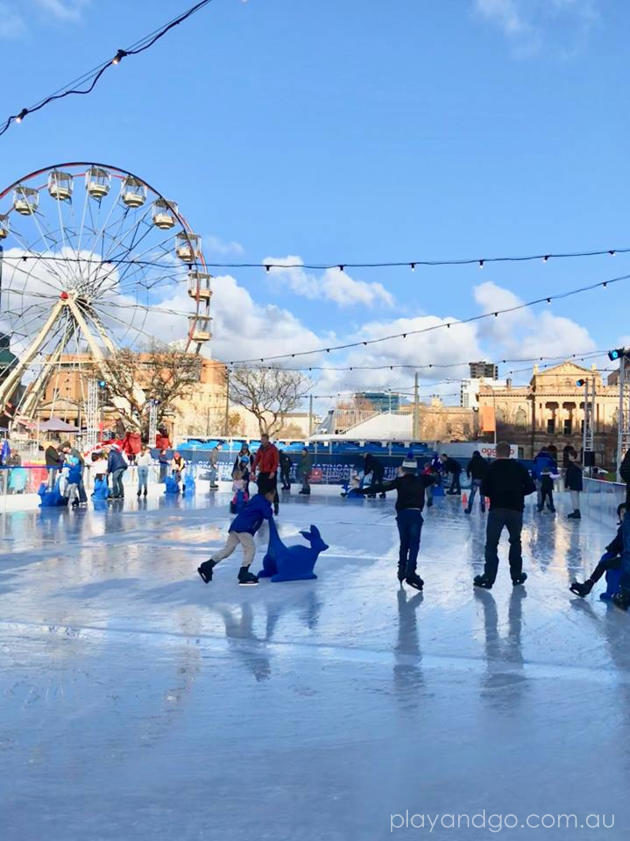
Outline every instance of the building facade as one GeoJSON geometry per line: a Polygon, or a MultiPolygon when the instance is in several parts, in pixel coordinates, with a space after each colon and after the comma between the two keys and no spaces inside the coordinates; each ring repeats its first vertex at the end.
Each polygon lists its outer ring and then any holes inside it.
{"type": "Polygon", "coordinates": [[[487,384],[480,384],[478,399],[479,415],[495,418],[497,439],[509,440],[521,447],[525,457],[532,457],[542,446],[553,444],[560,450],[568,443],[581,452],[584,417],[585,388],[577,385],[578,380],[587,380],[595,385],[595,395],[593,417],[594,449],[597,464],[612,465],[615,458],[619,393],[617,385],[604,382],[597,369],[588,369],[569,361],[541,371],[535,365],[529,385],[515,387],[508,381],[504,387],[487,384]]]}

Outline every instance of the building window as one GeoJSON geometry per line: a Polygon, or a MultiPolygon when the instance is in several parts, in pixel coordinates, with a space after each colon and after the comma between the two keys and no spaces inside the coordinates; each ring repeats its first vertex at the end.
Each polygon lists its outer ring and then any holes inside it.
{"type": "Polygon", "coordinates": [[[551,418],[547,420],[547,433],[550,434],[554,434],[555,432],[555,418],[551,418]]]}
{"type": "Polygon", "coordinates": [[[565,436],[570,436],[572,433],[572,420],[570,419],[565,419],[563,425],[563,432],[565,436]]]}

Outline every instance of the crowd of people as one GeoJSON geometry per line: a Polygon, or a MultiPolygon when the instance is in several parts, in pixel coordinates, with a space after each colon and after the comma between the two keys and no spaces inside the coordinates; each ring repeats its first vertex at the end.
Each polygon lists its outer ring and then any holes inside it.
{"type": "MultiPolygon", "coordinates": [[[[470,482],[470,494],[465,513],[472,514],[475,497],[479,495],[480,509],[483,514],[488,506],[483,572],[472,579],[474,587],[489,591],[496,581],[499,565],[498,546],[503,531],[507,530],[509,541],[508,564],[513,587],[523,586],[528,577],[523,568],[522,544],[523,515],[527,496],[537,493],[537,512],[556,511],[553,496],[554,481],[560,478],[556,452],[550,447],[543,447],[535,458],[531,471],[511,455],[511,445],[500,441],[496,446],[496,458],[490,463],[476,450],[465,468],[470,482]]],[[[398,581],[422,592],[425,584],[417,569],[425,505],[432,505],[431,490],[450,475],[449,495],[461,494],[462,465],[445,453],[430,461],[420,470],[416,459],[411,456],[403,460],[396,477],[384,482],[384,466],[372,453],[365,455],[363,470],[346,485],[344,496],[384,497],[389,492],[396,491],[396,517],[399,539],[397,573],[398,581]]],[[[279,468],[284,489],[290,487],[290,464],[266,437],[254,458],[245,446],[234,463],[234,475],[239,491],[249,485],[250,474],[258,468],[258,492],[250,498],[248,493],[230,526],[226,545],[200,566],[197,571],[204,582],[209,584],[217,564],[231,555],[240,544],[243,548],[243,559],[237,577],[240,585],[256,585],[259,579],[249,570],[255,555],[254,536],[264,523],[278,513],[277,472],[279,468]]],[[[586,597],[601,577],[612,570],[620,571],[619,587],[612,597],[613,604],[626,611],[630,606],[630,513],[630,450],[621,467],[621,474],[627,486],[626,503],[618,508],[619,523],[617,533],[588,579],[583,582],[573,581],[570,588],[575,595],[586,597]]],[[[568,519],[581,519],[580,496],[583,489],[583,478],[577,452],[568,446],[562,455],[565,486],[571,495],[572,509],[568,519]]]]}

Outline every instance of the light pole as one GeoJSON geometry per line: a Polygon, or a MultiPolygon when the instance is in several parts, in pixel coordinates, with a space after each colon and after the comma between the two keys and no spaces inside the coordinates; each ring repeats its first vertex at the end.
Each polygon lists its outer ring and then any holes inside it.
{"type": "Polygon", "coordinates": [[[618,481],[622,481],[619,471],[625,453],[630,445],[630,395],[627,394],[628,378],[627,362],[629,353],[628,349],[624,348],[617,348],[609,351],[608,356],[611,361],[619,361],[619,397],[618,420],[617,455],[617,461],[616,468],[618,481]]]}

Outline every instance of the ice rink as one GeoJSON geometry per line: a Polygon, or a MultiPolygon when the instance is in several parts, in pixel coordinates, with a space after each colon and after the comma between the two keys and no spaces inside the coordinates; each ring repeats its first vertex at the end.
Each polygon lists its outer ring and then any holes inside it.
{"type": "MultiPolygon", "coordinates": [[[[590,570],[615,532],[614,518],[566,521],[567,506],[560,495],[557,517],[526,511],[523,539],[527,587],[512,589],[502,542],[500,575],[492,592],[473,591],[472,578],[483,566],[483,520],[478,510],[466,518],[458,498],[441,499],[426,513],[420,564],[425,593],[399,589],[396,574],[397,537],[392,498],[354,502],[322,489],[307,500],[294,494],[281,507],[278,523],[285,542],[301,542],[297,531],[315,523],[331,549],[317,561],[317,581],[237,587],[238,555],[223,563],[206,587],[194,570],[226,538],[228,493],[166,503],[164,497],[139,510],[135,498],[104,512],[55,510],[6,514],[1,520],[0,613],[2,640],[0,761],[2,841],[286,841],[379,841],[386,838],[484,839],[505,835],[512,839],[626,839],[630,828],[630,616],[597,600],[600,589],[583,602],[568,593],[569,582],[590,570]],[[501,820],[517,826],[497,832],[501,820]]],[[[266,540],[262,533],[254,571],[259,569],[266,540]]]]}

